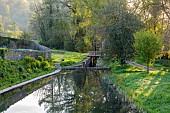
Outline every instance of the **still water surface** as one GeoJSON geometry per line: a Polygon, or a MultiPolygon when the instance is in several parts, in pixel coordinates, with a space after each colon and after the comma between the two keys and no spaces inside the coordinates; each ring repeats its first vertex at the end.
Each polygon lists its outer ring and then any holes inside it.
{"type": "Polygon", "coordinates": [[[113,90],[111,90],[107,84],[106,85],[102,78],[101,71],[75,71],[71,72],[62,72],[59,74],[55,76],[44,79],[28,85],[15,91],[11,92],[9,92],[9,94],[0,95],[0,112],[3,113],[125,113],[129,110],[128,109],[127,105],[122,104],[116,97],[116,96],[113,90]]]}

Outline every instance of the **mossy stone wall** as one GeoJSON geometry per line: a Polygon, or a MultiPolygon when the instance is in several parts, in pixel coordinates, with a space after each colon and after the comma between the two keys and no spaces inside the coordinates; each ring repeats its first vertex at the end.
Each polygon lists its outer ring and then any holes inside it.
{"type": "Polygon", "coordinates": [[[38,56],[41,56],[45,59],[50,59],[51,57],[51,51],[46,51],[42,52],[44,51],[31,50],[27,49],[23,50],[15,49],[17,50],[12,49],[8,49],[5,55],[5,59],[8,60],[22,60],[26,57],[25,56],[35,57],[33,58],[38,58],[38,56]]]}

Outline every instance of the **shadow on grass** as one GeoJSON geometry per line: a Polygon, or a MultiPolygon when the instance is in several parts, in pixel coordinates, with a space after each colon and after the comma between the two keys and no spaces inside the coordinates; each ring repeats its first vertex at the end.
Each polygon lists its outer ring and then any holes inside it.
{"type": "Polygon", "coordinates": [[[163,75],[162,72],[158,72],[160,73],[147,75],[148,78],[152,77],[153,78],[144,90],[138,97],[136,100],[138,103],[138,105],[145,109],[148,113],[169,113],[170,109],[170,82],[166,81],[164,81],[164,77],[165,78],[169,75],[165,73],[163,75]]]}
{"type": "Polygon", "coordinates": [[[146,73],[146,71],[136,68],[128,66],[129,67],[121,68],[117,68],[117,70],[114,70],[113,73],[113,81],[118,84],[118,85],[127,95],[129,97],[133,99],[139,108],[143,109],[149,113],[169,113],[170,109],[170,77],[168,73],[166,72],[159,72],[153,71],[149,74],[146,73]]]}

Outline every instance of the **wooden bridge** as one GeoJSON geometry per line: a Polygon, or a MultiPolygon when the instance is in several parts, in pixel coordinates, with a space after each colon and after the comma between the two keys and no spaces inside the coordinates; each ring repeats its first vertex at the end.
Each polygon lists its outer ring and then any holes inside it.
{"type": "Polygon", "coordinates": [[[99,51],[88,51],[88,56],[91,57],[101,57],[101,52],[99,51]]]}
{"type": "Polygon", "coordinates": [[[101,52],[99,51],[89,51],[88,53],[88,57],[84,60],[78,64],[74,66],[69,66],[61,67],[61,70],[110,70],[110,68],[102,66],[96,66],[97,58],[101,57],[101,52]],[[95,66],[97,67],[94,67],[95,66]]]}

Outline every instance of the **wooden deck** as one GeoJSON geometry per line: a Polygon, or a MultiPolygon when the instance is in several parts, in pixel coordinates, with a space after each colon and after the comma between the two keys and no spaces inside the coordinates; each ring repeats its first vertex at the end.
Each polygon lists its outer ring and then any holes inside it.
{"type": "Polygon", "coordinates": [[[88,56],[91,57],[101,57],[101,52],[99,51],[88,51],[88,56]]]}

